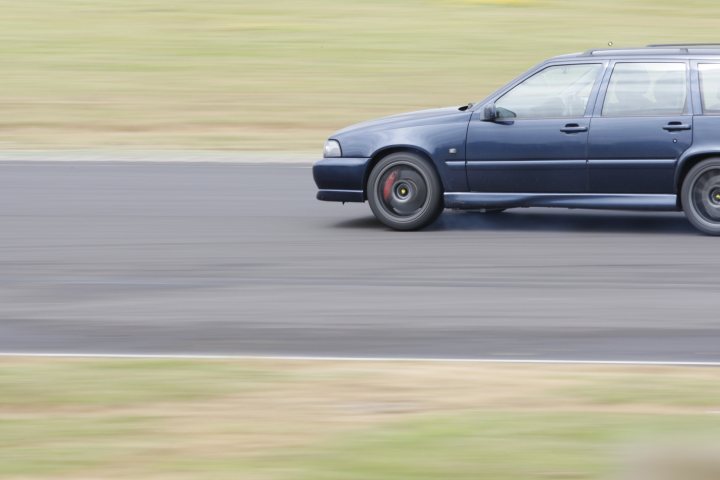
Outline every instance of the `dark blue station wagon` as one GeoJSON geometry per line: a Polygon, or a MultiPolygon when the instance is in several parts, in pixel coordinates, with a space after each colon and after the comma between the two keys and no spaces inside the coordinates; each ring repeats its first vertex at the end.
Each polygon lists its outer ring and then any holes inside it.
{"type": "Polygon", "coordinates": [[[657,45],[636,49],[603,49],[556,57],[543,62],[477,104],[403,114],[351,126],[335,133],[325,144],[324,158],[313,166],[320,201],[368,202],[377,219],[394,230],[419,229],[433,222],[444,208],[481,210],[491,214],[515,207],[552,207],[668,211],[683,210],[691,223],[705,234],[720,235],[720,45],[657,45]]]}

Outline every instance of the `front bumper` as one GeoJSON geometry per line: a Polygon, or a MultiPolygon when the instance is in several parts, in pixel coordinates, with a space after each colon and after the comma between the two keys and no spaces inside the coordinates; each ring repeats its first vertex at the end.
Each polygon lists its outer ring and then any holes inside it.
{"type": "Polygon", "coordinates": [[[319,189],[317,196],[318,200],[348,202],[364,202],[364,184],[366,171],[370,158],[340,158],[326,158],[315,163],[313,167],[313,176],[316,184],[319,189]]]}

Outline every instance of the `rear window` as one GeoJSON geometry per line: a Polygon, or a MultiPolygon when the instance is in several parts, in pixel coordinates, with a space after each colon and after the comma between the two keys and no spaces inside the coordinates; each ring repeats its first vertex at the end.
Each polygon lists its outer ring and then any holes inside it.
{"type": "Polygon", "coordinates": [[[698,64],[698,70],[700,83],[703,112],[709,114],[720,114],[720,64],[698,64]]]}
{"type": "Polygon", "coordinates": [[[686,63],[618,63],[614,67],[605,98],[602,112],[602,116],[661,116],[682,114],[686,111],[687,97],[687,74],[686,63]]]}

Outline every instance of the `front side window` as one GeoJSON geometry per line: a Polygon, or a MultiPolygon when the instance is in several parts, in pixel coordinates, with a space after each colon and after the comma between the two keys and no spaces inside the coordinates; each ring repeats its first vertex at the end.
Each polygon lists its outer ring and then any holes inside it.
{"type": "Polygon", "coordinates": [[[711,114],[720,114],[720,64],[698,64],[698,70],[700,83],[703,112],[711,114]]]}
{"type": "Polygon", "coordinates": [[[602,111],[602,116],[657,116],[680,115],[686,112],[687,98],[687,72],[685,63],[618,63],[613,70],[607,90],[602,111]]]}
{"type": "Polygon", "coordinates": [[[506,118],[530,119],[580,117],[584,115],[593,86],[602,68],[602,64],[573,64],[547,67],[516,86],[496,101],[496,107],[499,117],[506,118]]]}

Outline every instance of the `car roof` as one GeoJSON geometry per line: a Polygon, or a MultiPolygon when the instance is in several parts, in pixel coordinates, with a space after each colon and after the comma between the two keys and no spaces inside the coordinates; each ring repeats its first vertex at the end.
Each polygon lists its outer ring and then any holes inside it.
{"type": "Polygon", "coordinates": [[[636,48],[611,48],[593,49],[581,52],[563,55],[554,57],[549,60],[578,59],[591,57],[598,58],[611,59],[633,57],[670,57],[675,58],[680,57],[684,58],[693,57],[709,57],[720,56],[720,43],[706,43],[704,44],[692,43],[690,44],[655,44],[644,47],[636,48]]]}

